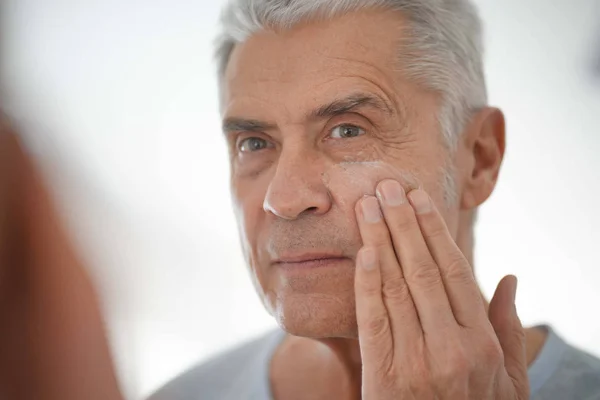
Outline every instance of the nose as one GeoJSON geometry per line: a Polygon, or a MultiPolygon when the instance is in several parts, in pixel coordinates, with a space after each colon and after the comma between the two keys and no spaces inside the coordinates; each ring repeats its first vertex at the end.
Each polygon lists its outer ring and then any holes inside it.
{"type": "Polygon", "coordinates": [[[312,154],[308,151],[289,150],[280,154],[275,173],[270,183],[262,206],[265,211],[285,220],[294,220],[308,214],[321,215],[327,213],[331,207],[332,200],[329,191],[323,182],[324,162],[316,155],[312,154]]]}

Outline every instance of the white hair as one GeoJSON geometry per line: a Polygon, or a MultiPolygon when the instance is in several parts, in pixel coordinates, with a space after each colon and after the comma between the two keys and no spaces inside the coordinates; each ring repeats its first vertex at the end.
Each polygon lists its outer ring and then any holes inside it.
{"type": "MultiPolygon", "coordinates": [[[[218,64],[219,82],[221,84],[231,54],[236,44],[243,42],[255,32],[265,29],[287,30],[302,22],[331,19],[347,13],[364,9],[377,9],[400,12],[408,23],[406,34],[398,50],[399,73],[424,88],[439,94],[441,101],[438,117],[440,130],[446,144],[451,150],[455,149],[457,141],[472,113],[486,105],[487,97],[483,68],[482,28],[475,6],[468,0],[230,0],[224,9],[221,17],[222,33],[217,39],[216,55],[218,64]]],[[[455,197],[453,172],[451,167],[446,167],[442,178],[449,202],[455,197]]]]}

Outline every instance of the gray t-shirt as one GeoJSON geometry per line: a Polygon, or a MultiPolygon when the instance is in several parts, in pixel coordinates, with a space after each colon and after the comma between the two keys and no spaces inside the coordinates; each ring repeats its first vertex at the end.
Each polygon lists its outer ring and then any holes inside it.
{"type": "MultiPolygon", "coordinates": [[[[275,350],[286,335],[282,330],[276,330],[192,368],[167,384],[147,400],[273,400],[269,380],[269,364],[275,350]]],[[[543,326],[548,332],[547,339],[538,356],[529,368],[531,392],[530,400],[600,400],[600,360],[568,344],[549,327],[543,326]]]]}

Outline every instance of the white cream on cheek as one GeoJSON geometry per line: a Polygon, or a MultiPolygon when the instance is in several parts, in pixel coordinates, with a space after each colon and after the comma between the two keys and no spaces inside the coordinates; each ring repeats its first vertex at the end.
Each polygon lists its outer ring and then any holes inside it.
{"type": "Polygon", "coordinates": [[[382,161],[345,161],[328,166],[322,176],[324,185],[326,186],[337,204],[343,208],[350,207],[353,209],[355,203],[361,198],[366,195],[374,195],[377,184],[384,179],[395,179],[404,187],[407,192],[413,189],[421,187],[421,183],[414,174],[404,170],[402,170],[382,161]]]}

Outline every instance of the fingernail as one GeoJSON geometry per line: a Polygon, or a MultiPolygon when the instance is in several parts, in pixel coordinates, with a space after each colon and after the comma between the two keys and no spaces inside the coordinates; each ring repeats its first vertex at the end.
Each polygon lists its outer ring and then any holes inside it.
{"type": "Polygon", "coordinates": [[[427,213],[431,211],[431,201],[427,193],[422,190],[418,189],[410,192],[408,196],[417,214],[422,214],[427,213]]]}
{"type": "Polygon", "coordinates": [[[377,200],[374,196],[370,196],[363,199],[361,203],[363,217],[366,222],[373,223],[378,222],[381,218],[381,213],[379,205],[377,200]]]}
{"type": "Polygon", "coordinates": [[[380,186],[381,192],[381,196],[385,204],[392,206],[397,206],[402,204],[406,202],[406,195],[404,190],[400,184],[396,181],[392,180],[387,180],[382,182],[380,186]]]}
{"type": "Polygon", "coordinates": [[[364,248],[360,250],[359,258],[360,256],[360,264],[363,269],[370,271],[376,268],[376,257],[375,252],[373,249],[369,248],[364,248]]]}

